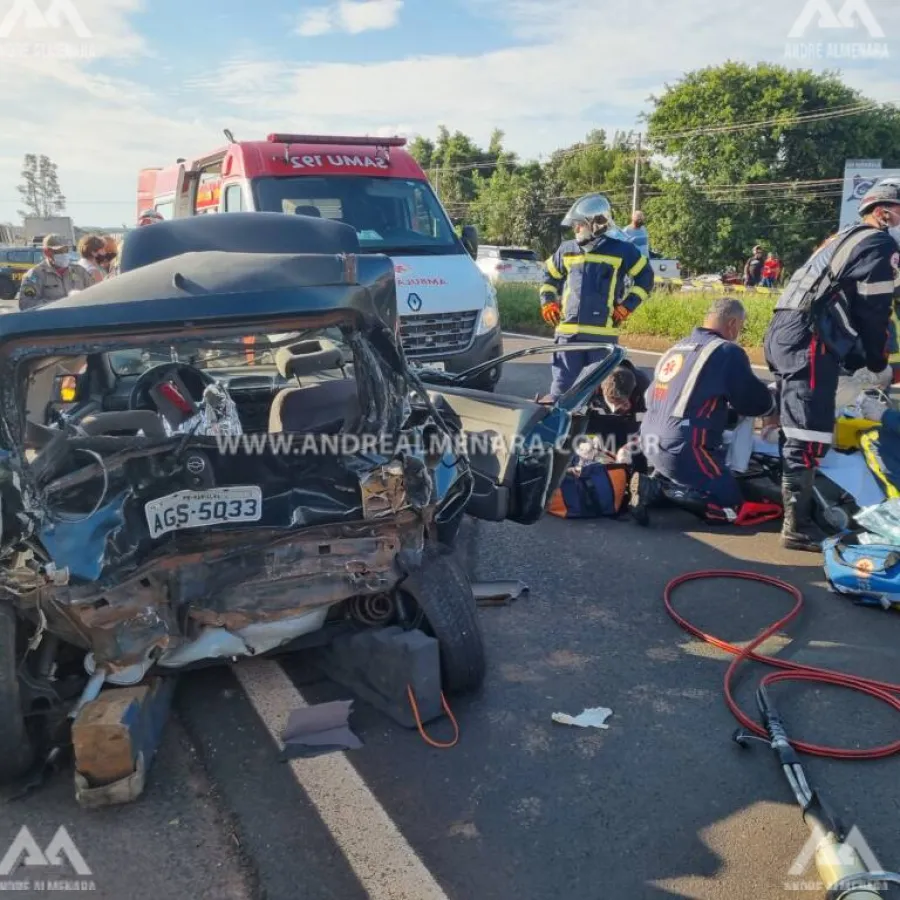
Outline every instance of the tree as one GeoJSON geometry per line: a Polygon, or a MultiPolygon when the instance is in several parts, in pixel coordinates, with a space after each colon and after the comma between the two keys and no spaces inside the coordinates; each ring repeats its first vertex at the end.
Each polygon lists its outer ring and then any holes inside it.
{"type": "Polygon", "coordinates": [[[654,108],[648,118],[648,139],[653,150],[671,162],[671,179],[659,186],[655,199],[647,203],[648,225],[655,242],[697,265],[720,266],[742,262],[756,242],[777,250],[788,268],[798,266],[837,222],[841,175],[847,158],[880,157],[888,167],[900,164],[900,112],[894,107],[877,105],[840,81],[836,74],[791,70],[771,64],[749,65],[731,62],[689,73],[653,101],[654,108]],[[701,235],[712,243],[697,245],[701,235]]]}
{"type": "Polygon", "coordinates": [[[21,176],[22,182],[18,188],[25,209],[18,212],[21,217],[34,216],[45,218],[63,214],[66,208],[66,199],[61,191],[58,178],[57,165],[44,155],[25,154],[21,176]]]}

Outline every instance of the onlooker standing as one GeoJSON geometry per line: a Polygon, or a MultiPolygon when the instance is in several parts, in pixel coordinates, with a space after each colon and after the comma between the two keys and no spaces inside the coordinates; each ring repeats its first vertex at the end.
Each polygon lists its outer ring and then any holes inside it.
{"type": "Polygon", "coordinates": [[[768,288],[773,288],[777,285],[781,275],[782,266],[778,257],[774,252],[769,252],[767,258],[763,264],[761,285],[768,288]]]}
{"type": "Polygon", "coordinates": [[[748,260],[744,269],[744,285],[747,287],[755,287],[759,285],[763,276],[763,269],[764,261],[762,248],[758,245],[753,248],[753,254],[748,260]]]}
{"type": "Polygon", "coordinates": [[[71,263],[69,254],[70,245],[65,238],[57,234],[49,234],[44,238],[43,245],[44,260],[28,271],[23,278],[17,297],[20,310],[32,309],[68,296],[73,290],[84,290],[93,283],[89,274],[82,266],[71,263]]]}
{"type": "Polygon", "coordinates": [[[94,234],[83,237],[78,244],[79,257],[78,264],[87,271],[92,283],[96,284],[103,280],[107,274],[101,262],[101,258],[105,258],[105,242],[100,236],[94,234]]]}
{"type": "Polygon", "coordinates": [[[635,244],[641,252],[644,257],[649,258],[649,235],[645,223],[645,217],[642,211],[635,211],[632,217],[631,224],[624,229],[624,232],[631,242],[635,244]]]}

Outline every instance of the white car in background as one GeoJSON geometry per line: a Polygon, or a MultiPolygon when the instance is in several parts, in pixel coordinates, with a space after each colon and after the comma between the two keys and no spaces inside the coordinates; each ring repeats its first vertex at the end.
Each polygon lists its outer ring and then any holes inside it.
{"type": "Polygon", "coordinates": [[[481,245],[478,249],[476,264],[492,283],[541,283],[545,275],[545,270],[535,251],[527,248],[489,245],[481,245]]]}

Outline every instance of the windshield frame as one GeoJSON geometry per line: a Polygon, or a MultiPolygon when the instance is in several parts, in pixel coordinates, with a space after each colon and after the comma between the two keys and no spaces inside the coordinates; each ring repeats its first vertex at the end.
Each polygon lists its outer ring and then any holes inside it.
{"type": "MultiPolygon", "coordinates": [[[[257,211],[287,213],[282,209],[271,209],[264,205],[262,193],[267,185],[277,182],[291,182],[305,180],[322,181],[391,182],[413,183],[426,194],[428,199],[429,213],[450,236],[448,243],[436,244],[396,244],[382,243],[368,246],[361,238],[360,254],[383,254],[390,257],[403,256],[446,256],[466,255],[467,251],[438,197],[427,180],[396,176],[314,174],[302,175],[293,173],[289,175],[270,175],[254,177],[250,181],[254,207],[257,211]]],[[[340,219],[334,221],[346,222],[340,219]]]]}

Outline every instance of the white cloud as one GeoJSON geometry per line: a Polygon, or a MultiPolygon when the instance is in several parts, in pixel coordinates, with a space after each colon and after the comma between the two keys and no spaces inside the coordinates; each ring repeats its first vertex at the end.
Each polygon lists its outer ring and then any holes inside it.
{"type": "Polygon", "coordinates": [[[297,26],[296,33],[305,37],[319,36],[337,31],[356,34],[374,30],[386,30],[394,27],[398,23],[404,0],[339,0],[331,6],[316,7],[303,13],[297,26]]]}
{"type": "MultiPolygon", "coordinates": [[[[238,139],[254,139],[276,131],[332,133],[434,135],[439,124],[467,132],[484,144],[495,126],[505,130],[507,146],[529,158],[582,138],[592,128],[631,128],[649,107],[647,98],[677,81],[681,73],[733,59],[752,63],[764,61],[820,70],[842,67],[844,80],[878,101],[896,101],[900,94],[900,6],[887,0],[868,0],[891,45],[891,59],[875,62],[827,59],[798,62],[785,58],[785,41],[804,0],[759,0],[750,17],[744,0],[695,0],[672,16],[663,0],[636,0],[604,10],[603,33],[593,28],[571,29],[570,0],[455,0],[489,17],[481,27],[501,29],[506,49],[472,54],[463,45],[442,54],[398,57],[387,62],[306,64],[273,56],[269,49],[249,56],[239,43],[222,49],[228,62],[204,76],[185,77],[167,93],[159,87],[162,62],[182,74],[190,62],[171,55],[160,61],[131,23],[141,0],[76,0],[77,7],[94,35],[99,55],[117,63],[116,76],[98,74],[90,59],[0,59],[0,79],[16,87],[11,103],[0,105],[0,134],[5,135],[0,164],[0,222],[14,219],[22,154],[44,152],[59,164],[61,184],[76,218],[87,224],[112,225],[135,220],[137,170],[210,151],[223,143],[222,128],[231,128],[238,139]]],[[[348,30],[386,20],[399,12],[399,0],[381,18],[329,19],[329,26],[348,30]]],[[[833,41],[837,36],[824,33],[808,40],[833,41]]],[[[867,34],[842,39],[868,41],[867,34]]]]}

